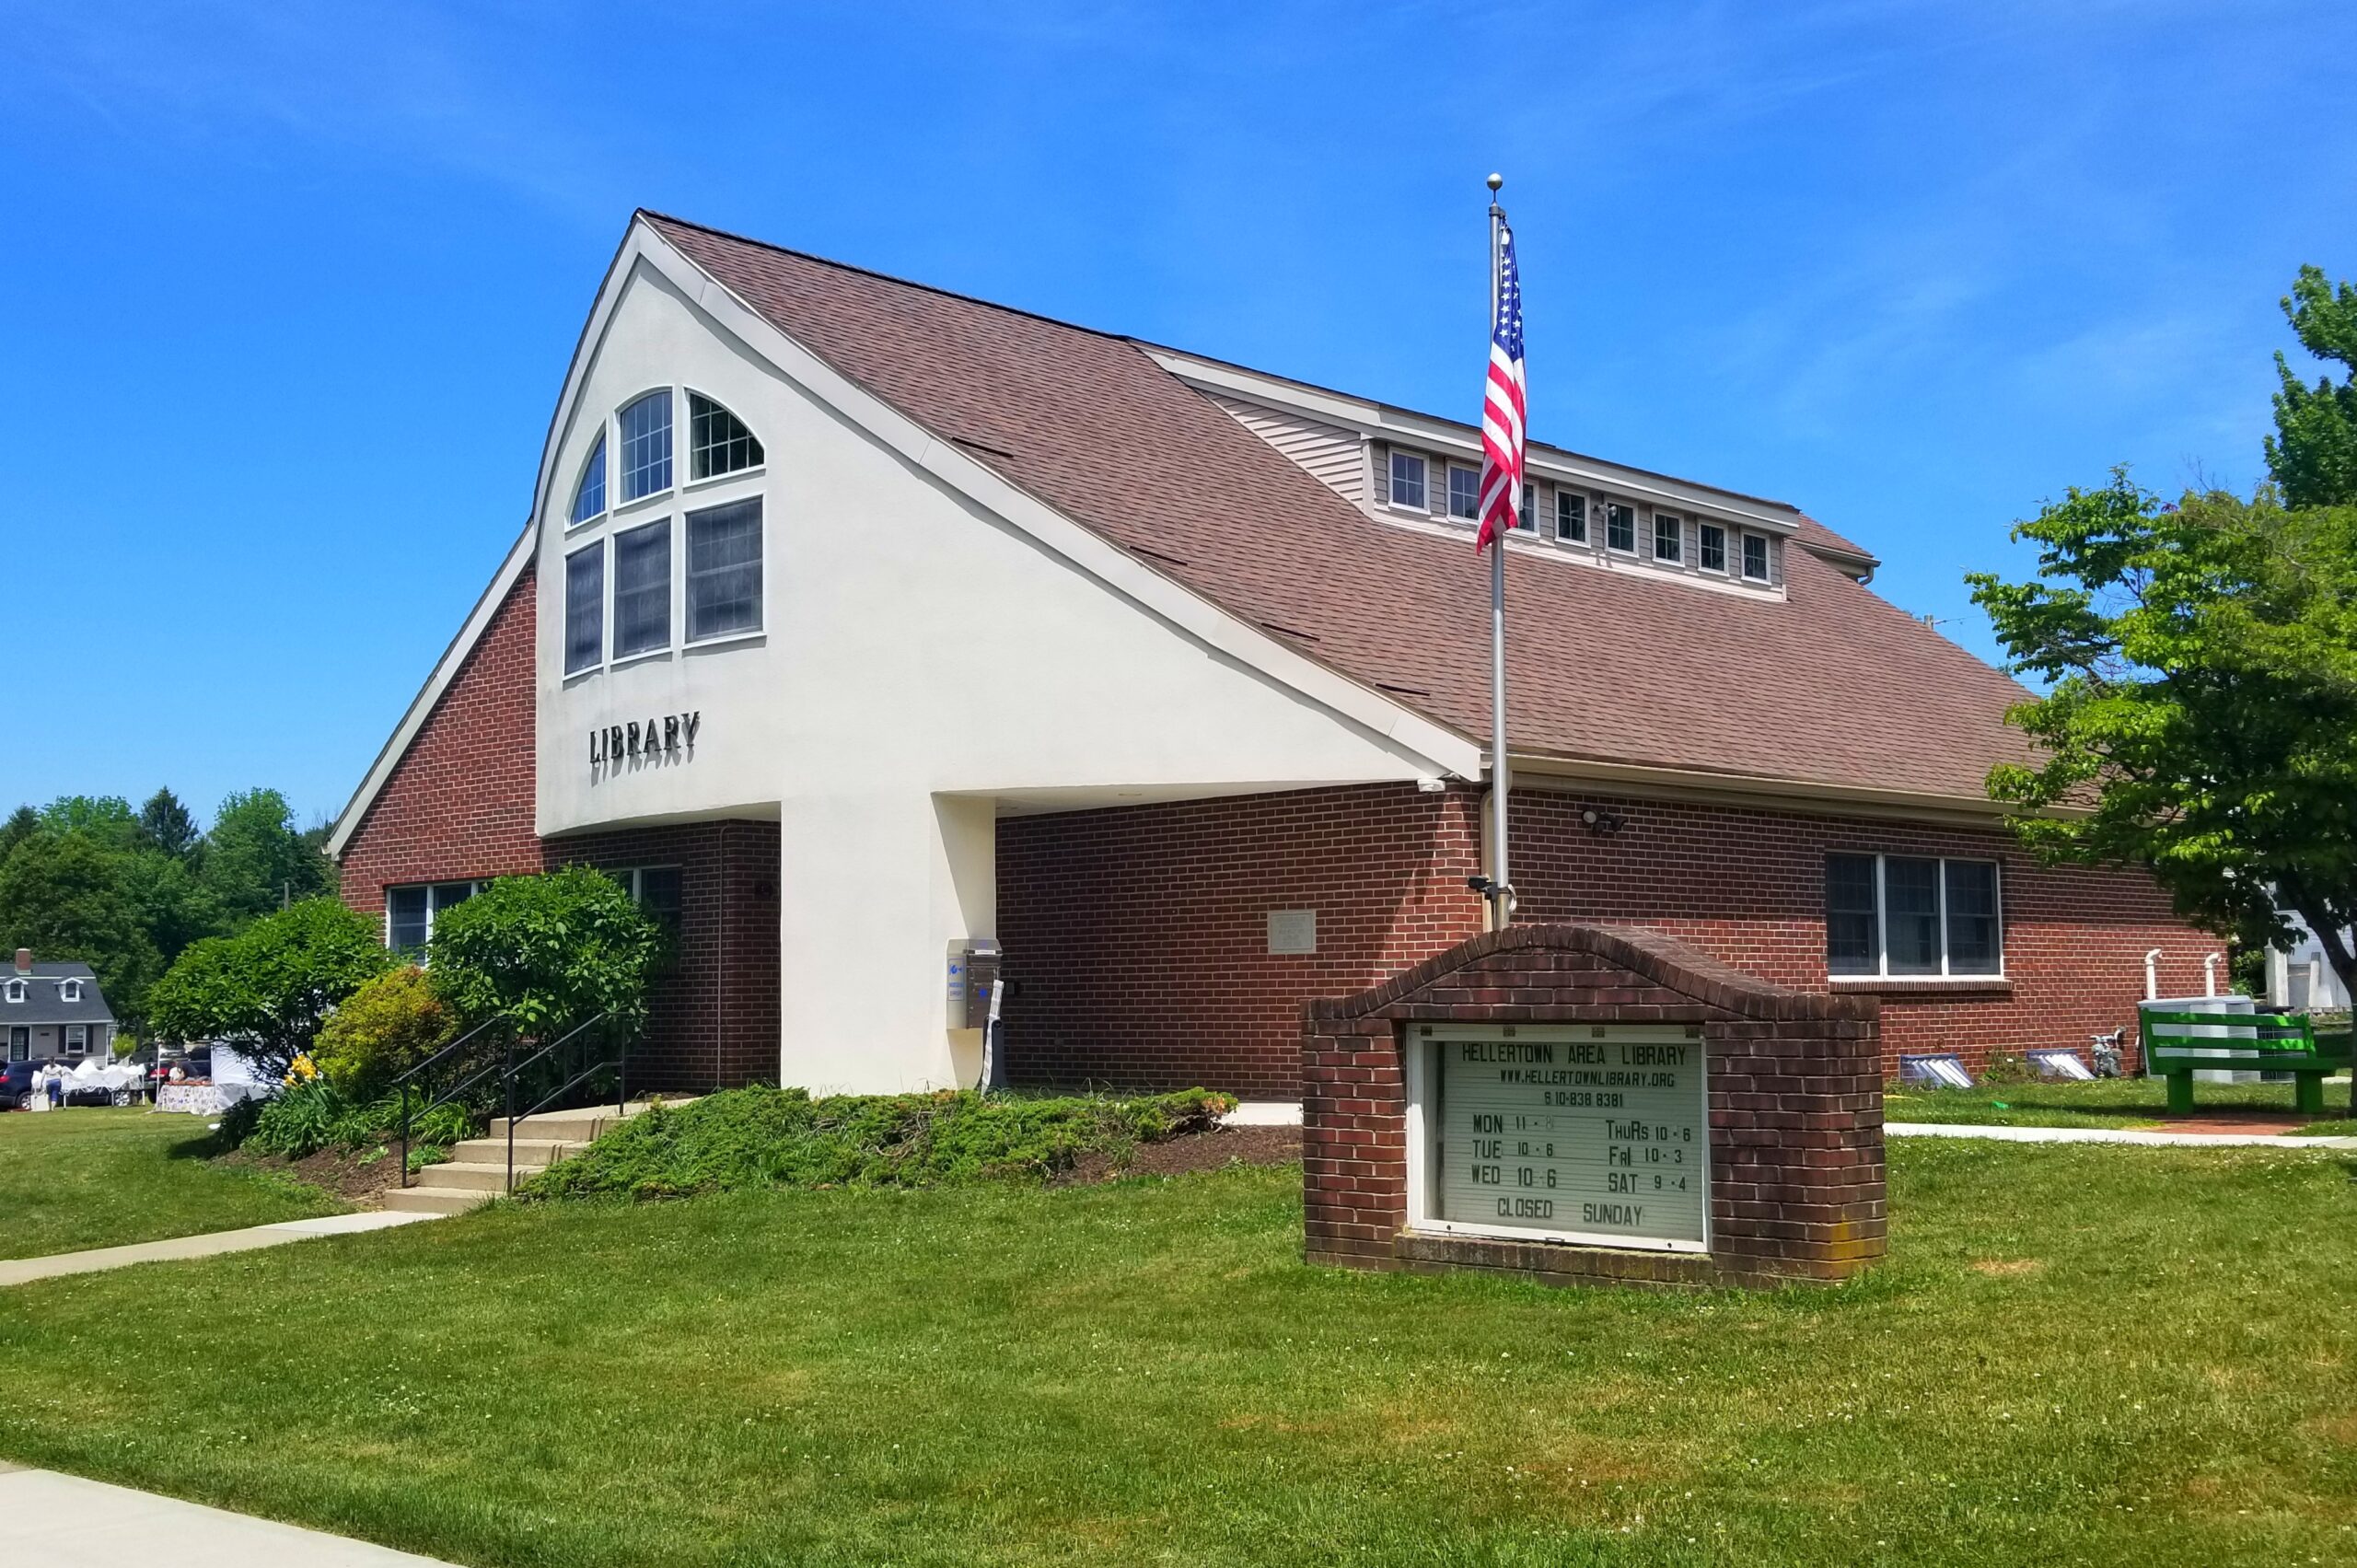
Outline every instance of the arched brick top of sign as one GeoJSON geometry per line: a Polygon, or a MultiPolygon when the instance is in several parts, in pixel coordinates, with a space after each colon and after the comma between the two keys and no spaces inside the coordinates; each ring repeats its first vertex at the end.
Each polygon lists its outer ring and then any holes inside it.
{"type": "Polygon", "coordinates": [[[1424,994],[1468,970],[1527,968],[1528,958],[1515,963],[1514,955],[1574,954],[1589,956],[1704,1005],[1741,1016],[1765,1020],[1873,1019],[1879,1016],[1878,997],[1802,992],[1781,987],[1744,973],[1660,934],[1640,928],[1570,924],[1522,925],[1481,934],[1374,988],[1350,997],[1312,1000],[1305,1007],[1309,1023],[1365,1017],[1412,1005],[1424,994]]]}

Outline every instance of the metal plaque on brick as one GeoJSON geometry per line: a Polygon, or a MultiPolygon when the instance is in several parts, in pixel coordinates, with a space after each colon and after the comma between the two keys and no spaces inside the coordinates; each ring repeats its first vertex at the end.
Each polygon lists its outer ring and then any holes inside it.
{"type": "Polygon", "coordinates": [[[1424,1120],[1433,1139],[1429,1165],[1427,1214],[1444,1228],[1503,1234],[1527,1233],[1591,1244],[1699,1251],[1706,1247],[1709,1203],[1706,1069],[1701,1032],[1678,1026],[1605,1026],[1483,1029],[1480,1037],[1433,1040],[1424,1076],[1424,1120]]]}

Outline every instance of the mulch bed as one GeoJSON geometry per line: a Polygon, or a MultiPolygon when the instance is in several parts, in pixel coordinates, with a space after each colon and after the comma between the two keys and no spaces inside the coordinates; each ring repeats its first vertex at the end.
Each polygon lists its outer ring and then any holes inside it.
{"type": "Polygon", "coordinates": [[[1302,1134],[1298,1126],[1220,1128],[1180,1135],[1164,1142],[1138,1144],[1118,1168],[1112,1156],[1097,1152],[1083,1156],[1053,1183],[1058,1186],[1082,1184],[1142,1175],[1165,1176],[1223,1168],[1232,1163],[1270,1166],[1292,1163],[1302,1158],[1302,1134]]]}
{"type": "Polygon", "coordinates": [[[398,1180],[398,1155],[388,1154],[368,1161],[364,1156],[333,1149],[322,1149],[296,1160],[237,1150],[216,1156],[215,1163],[232,1167],[261,1170],[287,1176],[365,1206],[374,1207],[377,1196],[398,1180]]]}

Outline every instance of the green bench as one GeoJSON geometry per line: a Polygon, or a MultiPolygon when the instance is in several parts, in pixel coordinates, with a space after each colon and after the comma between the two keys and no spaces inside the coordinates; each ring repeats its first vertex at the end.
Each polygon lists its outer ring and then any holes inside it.
{"type": "Polygon", "coordinates": [[[2166,1105],[2170,1115],[2189,1114],[2194,1109],[2192,1074],[2199,1070],[2286,1072],[2294,1074],[2294,1109],[2301,1114],[2323,1114],[2323,1080],[2329,1074],[2351,1068],[2352,1057],[2351,1033],[2316,1034],[2307,1014],[2231,1014],[2176,1011],[2140,1007],[2142,1046],[2148,1069],[2167,1076],[2166,1105]]]}

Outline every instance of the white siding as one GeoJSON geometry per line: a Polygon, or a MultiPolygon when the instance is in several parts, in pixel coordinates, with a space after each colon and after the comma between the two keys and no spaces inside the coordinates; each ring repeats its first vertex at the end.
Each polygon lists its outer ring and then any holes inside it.
{"type": "Polygon", "coordinates": [[[1357,433],[1214,392],[1212,400],[1246,427],[1344,498],[1355,502],[1362,500],[1364,471],[1364,442],[1357,433]]]}

